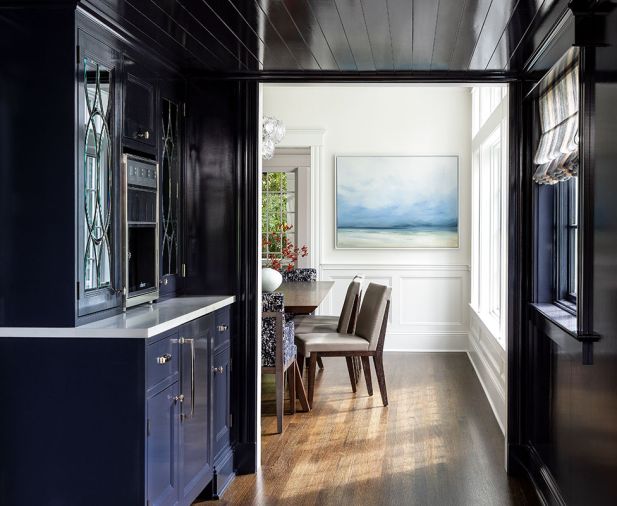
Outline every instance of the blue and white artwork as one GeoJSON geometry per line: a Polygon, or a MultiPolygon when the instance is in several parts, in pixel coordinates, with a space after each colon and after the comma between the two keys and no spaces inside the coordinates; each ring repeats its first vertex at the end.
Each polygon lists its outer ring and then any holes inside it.
{"type": "Polygon", "coordinates": [[[458,156],[336,156],[336,247],[360,249],[433,248],[455,248],[459,247],[458,156]]]}

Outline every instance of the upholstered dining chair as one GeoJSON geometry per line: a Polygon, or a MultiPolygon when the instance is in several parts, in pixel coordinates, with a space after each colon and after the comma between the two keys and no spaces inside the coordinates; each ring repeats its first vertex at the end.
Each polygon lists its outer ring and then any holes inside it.
{"type": "Polygon", "coordinates": [[[290,270],[283,270],[282,275],[283,281],[292,282],[309,282],[317,280],[317,270],[314,268],[295,268],[290,270]]]}
{"type": "Polygon", "coordinates": [[[361,293],[362,283],[364,279],[364,275],[356,275],[348,286],[341,312],[339,316],[319,315],[299,315],[294,318],[297,333],[332,332],[336,332],[352,334],[355,329],[355,324],[361,293]]]}
{"type": "Polygon", "coordinates": [[[391,287],[370,282],[366,290],[357,319],[355,331],[353,335],[341,333],[315,333],[297,334],[295,340],[297,347],[298,360],[302,365],[305,357],[309,357],[308,384],[308,396],[309,406],[313,404],[317,355],[326,356],[344,356],[349,361],[356,356],[361,357],[363,369],[369,395],[373,395],[369,358],[372,356],[384,407],[388,405],[387,391],[383,363],[383,350],[390,306],[391,287]]]}
{"type": "MultiPolygon", "coordinates": [[[[297,316],[294,321],[297,334],[318,333],[335,333],[354,334],[357,315],[360,305],[362,283],[364,279],[364,275],[356,275],[348,286],[341,312],[339,316],[316,316],[312,315],[302,316],[297,316]]],[[[352,360],[347,360],[348,369],[352,391],[356,392],[360,376],[361,366],[361,361],[359,357],[353,357],[352,360]]],[[[299,364],[301,373],[303,364],[299,364]]],[[[320,357],[318,357],[318,366],[319,362],[320,357]]]]}
{"type": "Polygon", "coordinates": [[[290,403],[290,413],[295,415],[296,407],[296,397],[300,399],[303,409],[310,410],[297,362],[297,349],[294,343],[294,324],[292,320],[286,322],[283,293],[262,293],[262,373],[275,374],[277,426],[278,433],[282,433],[283,427],[284,395],[285,376],[286,374],[289,391],[290,403]]]}

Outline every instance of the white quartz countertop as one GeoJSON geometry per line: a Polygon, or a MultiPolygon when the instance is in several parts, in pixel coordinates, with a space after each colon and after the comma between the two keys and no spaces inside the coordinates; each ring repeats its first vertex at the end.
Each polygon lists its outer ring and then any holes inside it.
{"type": "Polygon", "coordinates": [[[124,313],[74,328],[12,327],[0,327],[0,337],[32,337],[119,338],[149,338],[170,330],[183,324],[234,303],[235,296],[193,296],[169,299],[159,303],[147,304],[129,309],[124,313]]]}

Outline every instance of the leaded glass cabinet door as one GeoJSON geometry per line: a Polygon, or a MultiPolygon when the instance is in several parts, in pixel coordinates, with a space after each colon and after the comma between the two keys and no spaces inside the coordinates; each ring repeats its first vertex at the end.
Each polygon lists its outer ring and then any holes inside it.
{"type": "Polygon", "coordinates": [[[181,154],[181,106],[179,102],[161,96],[160,178],[161,198],[160,209],[161,242],[160,249],[160,263],[161,277],[160,290],[161,294],[171,293],[175,292],[177,279],[180,272],[180,246],[179,235],[181,154]]]}
{"type": "Polygon", "coordinates": [[[78,188],[77,210],[78,222],[77,280],[78,288],[78,317],[119,306],[122,301],[120,266],[121,239],[118,209],[119,198],[118,141],[118,85],[120,58],[118,53],[80,30],[79,38],[78,93],[78,107],[79,113],[77,174],[78,188]]]}

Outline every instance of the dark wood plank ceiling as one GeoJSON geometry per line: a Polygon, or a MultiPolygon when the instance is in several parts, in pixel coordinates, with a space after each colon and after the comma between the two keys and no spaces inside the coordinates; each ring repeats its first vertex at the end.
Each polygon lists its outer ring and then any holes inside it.
{"type": "Polygon", "coordinates": [[[384,71],[391,72],[429,71],[478,72],[506,72],[517,69],[529,55],[525,53],[535,29],[545,17],[562,12],[567,6],[566,0],[82,0],[83,4],[117,23],[186,70],[197,73],[267,73],[384,71]]]}

